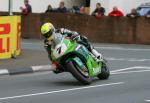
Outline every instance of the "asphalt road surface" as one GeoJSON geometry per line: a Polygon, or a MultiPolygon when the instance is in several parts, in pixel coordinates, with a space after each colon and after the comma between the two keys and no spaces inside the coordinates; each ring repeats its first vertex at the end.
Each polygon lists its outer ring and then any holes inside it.
{"type": "MultiPolygon", "coordinates": [[[[93,81],[91,85],[84,86],[74,79],[71,74],[67,73],[58,74],[58,75],[49,72],[30,74],[20,75],[14,76],[0,77],[0,103],[150,103],[150,46],[138,45],[122,45],[100,44],[102,45],[96,44],[96,48],[106,57],[109,63],[111,74],[110,78],[107,80],[98,80],[96,77],[93,81]]],[[[24,42],[23,47],[27,48],[40,50],[40,45],[38,48],[38,43],[29,43],[24,42]],[[29,44],[32,48],[28,47],[29,44]],[[34,48],[30,45],[34,45],[34,48]]]]}

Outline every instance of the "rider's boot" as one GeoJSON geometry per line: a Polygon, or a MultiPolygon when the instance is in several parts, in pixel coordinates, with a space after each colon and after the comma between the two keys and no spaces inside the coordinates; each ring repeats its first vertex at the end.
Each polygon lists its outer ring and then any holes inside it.
{"type": "Polygon", "coordinates": [[[94,55],[97,62],[99,62],[103,60],[103,58],[101,54],[96,50],[93,48],[92,51],[93,56],[94,55]]]}
{"type": "Polygon", "coordinates": [[[59,67],[55,69],[54,68],[53,73],[58,74],[64,72],[62,69],[62,68],[59,67]]]}

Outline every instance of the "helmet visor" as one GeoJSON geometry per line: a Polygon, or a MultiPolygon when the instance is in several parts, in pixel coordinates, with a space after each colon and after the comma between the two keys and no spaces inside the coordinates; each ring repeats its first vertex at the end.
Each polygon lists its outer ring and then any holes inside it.
{"type": "Polygon", "coordinates": [[[49,38],[52,34],[52,31],[50,31],[48,32],[43,35],[45,38],[49,38]]]}

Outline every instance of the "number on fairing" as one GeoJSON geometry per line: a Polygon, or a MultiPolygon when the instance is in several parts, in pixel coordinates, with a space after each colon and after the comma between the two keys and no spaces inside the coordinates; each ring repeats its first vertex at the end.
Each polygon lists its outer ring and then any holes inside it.
{"type": "Polygon", "coordinates": [[[63,55],[67,49],[67,46],[63,43],[64,44],[60,44],[55,47],[54,52],[54,56],[57,58],[63,55]]]}

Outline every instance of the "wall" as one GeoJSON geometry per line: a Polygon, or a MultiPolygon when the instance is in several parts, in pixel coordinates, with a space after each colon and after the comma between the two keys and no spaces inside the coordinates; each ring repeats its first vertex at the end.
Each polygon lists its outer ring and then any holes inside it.
{"type": "Polygon", "coordinates": [[[136,29],[137,27],[136,32],[136,39],[137,37],[136,41],[137,43],[144,44],[150,44],[150,19],[147,19],[143,17],[143,18],[138,19],[137,24],[137,25],[136,29]]]}
{"type": "Polygon", "coordinates": [[[104,17],[100,19],[98,19],[92,16],[86,15],[67,14],[57,13],[51,13],[49,14],[32,14],[27,16],[23,16],[22,19],[22,37],[27,38],[34,38],[41,39],[40,28],[42,24],[49,21],[53,23],[55,27],[59,28],[64,27],[62,28],[67,28],[74,31],[78,31],[81,35],[84,35],[91,39],[89,40],[93,42],[104,43],[124,43],[131,44],[135,43],[146,44],[150,44],[150,34],[149,36],[150,31],[149,26],[150,28],[150,19],[144,18],[146,17],[142,17],[135,19],[133,19],[125,17],[113,17],[115,18],[109,17],[104,17]]]}
{"type": "MultiPolygon", "coordinates": [[[[129,18],[125,17],[103,17],[99,19],[96,18],[92,16],[86,15],[73,14],[67,13],[65,14],[61,13],[57,13],[43,14],[33,13],[35,14],[30,14],[27,16],[22,16],[21,25],[22,28],[21,29],[22,37],[25,38],[31,38],[42,39],[40,32],[40,28],[43,23],[47,22],[51,22],[53,23],[55,27],[61,28],[61,27],[70,29],[71,30],[79,32],[82,35],[84,35],[91,39],[89,40],[93,42],[106,43],[127,43],[131,44],[135,43],[142,44],[150,44],[150,34],[149,36],[150,31],[149,26],[150,28],[150,19],[144,18],[146,17],[141,17],[134,19],[129,18]]],[[[1,13],[0,11],[0,15],[5,15],[9,13],[1,13]]],[[[14,13],[18,15],[20,14],[18,13],[14,13]]]]}

